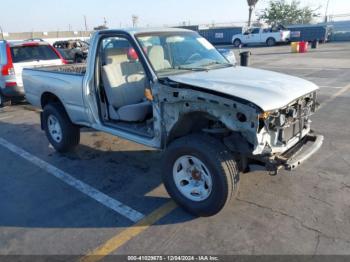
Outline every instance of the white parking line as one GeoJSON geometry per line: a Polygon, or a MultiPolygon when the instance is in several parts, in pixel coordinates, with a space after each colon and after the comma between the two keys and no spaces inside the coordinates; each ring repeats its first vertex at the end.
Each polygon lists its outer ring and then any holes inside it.
{"type": "Polygon", "coordinates": [[[318,108],[318,110],[319,110],[327,105],[335,99],[345,93],[350,90],[350,84],[346,86],[341,89],[330,97],[323,102],[318,108]]]}
{"type": "Polygon", "coordinates": [[[0,117],[0,121],[3,120],[9,119],[14,117],[12,116],[3,116],[5,117],[0,117]]]}
{"type": "Polygon", "coordinates": [[[57,178],[76,189],[92,198],[103,205],[113,210],[132,221],[137,222],[143,218],[144,218],[144,215],[137,211],[125,205],[117,200],[110,197],[94,188],[75,178],[65,172],[42,160],[22,149],[2,138],[0,138],[0,144],[4,147],[47,172],[57,178]]]}

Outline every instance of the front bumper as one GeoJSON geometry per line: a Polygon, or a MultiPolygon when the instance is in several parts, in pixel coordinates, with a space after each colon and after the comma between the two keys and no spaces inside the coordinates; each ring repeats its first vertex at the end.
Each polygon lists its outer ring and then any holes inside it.
{"type": "Polygon", "coordinates": [[[309,133],[294,146],[285,152],[281,155],[270,158],[265,160],[267,170],[271,172],[275,172],[277,173],[279,169],[285,168],[287,170],[292,170],[296,168],[313,155],[320,149],[323,143],[324,139],[323,135],[316,135],[312,133],[309,133]]]}

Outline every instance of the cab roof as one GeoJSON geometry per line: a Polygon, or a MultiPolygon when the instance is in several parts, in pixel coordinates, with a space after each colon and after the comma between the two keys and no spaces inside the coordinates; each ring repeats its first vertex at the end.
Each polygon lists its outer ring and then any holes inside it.
{"type": "Polygon", "coordinates": [[[143,34],[151,33],[155,33],[177,32],[194,32],[194,31],[186,29],[180,28],[168,28],[161,27],[157,28],[135,28],[117,29],[111,29],[98,31],[102,33],[106,33],[110,32],[110,33],[118,31],[123,31],[132,35],[143,34]]]}

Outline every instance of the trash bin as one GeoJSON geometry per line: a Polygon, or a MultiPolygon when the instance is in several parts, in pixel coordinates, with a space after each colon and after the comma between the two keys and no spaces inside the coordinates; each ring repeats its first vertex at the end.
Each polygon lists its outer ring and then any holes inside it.
{"type": "Polygon", "coordinates": [[[291,45],[291,52],[294,53],[298,53],[299,51],[299,42],[292,42],[291,45]]]}
{"type": "Polygon", "coordinates": [[[299,45],[299,53],[306,53],[308,50],[308,42],[300,42],[299,45]]]}
{"type": "Polygon", "coordinates": [[[243,51],[245,52],[241,52],[240,55],[240,65],[243,66],[249,66],[249,59],[251,55],[251,52],[249,51],[243,51]]]}
{"type": "Polygon", "coordinates": [[[311,48],[313,49],[317,49],[318,47],[319,41],[320,40],[316,39],[313,41],[312,42],[311,48]]]}

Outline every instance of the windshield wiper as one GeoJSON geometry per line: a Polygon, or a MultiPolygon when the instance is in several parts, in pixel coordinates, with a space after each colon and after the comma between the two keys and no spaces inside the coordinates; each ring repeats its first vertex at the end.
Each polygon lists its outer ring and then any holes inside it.
{"type": "Polygon", "coordinates": [[[216,62],[211,62],[203,65],[200,67],[188,67],[180,66],[176,67],[176,69],[181,70],[199,71],[206,71],[210,70],[210,66],[218,65],[228,67],[234,66],[232,64],[228,63],[222,63],[218,62],[214,61],[216,62]]]}
{"type": "Polygon", "coordinates": [[[202,66],[206,68],[211,66],[218,65],[228,67],[232,67],[233,65],[229,63],[222,63],[215,61],[209,63],[202,65],[202,66]]]}
{"type": "Polygon", "coordinates": [[[197,71],[208,71],[208,70],[207,68],[197,67],[187,67],[179,66],[174,69],[182,70],[197,71]]]}

